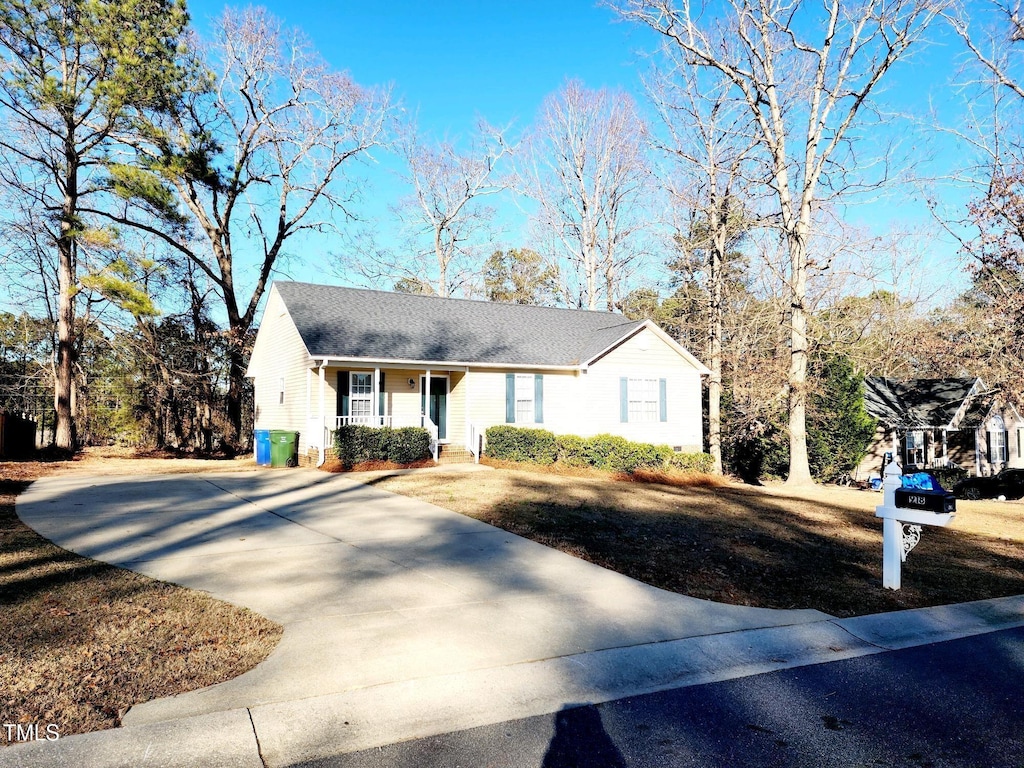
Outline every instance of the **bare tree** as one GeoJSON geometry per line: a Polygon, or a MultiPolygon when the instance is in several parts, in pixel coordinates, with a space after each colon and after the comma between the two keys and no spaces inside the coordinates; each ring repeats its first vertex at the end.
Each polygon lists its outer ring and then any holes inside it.
{"type": "Polygon", "coordinates": [[[644,223],[641,206],[650,175],[647,159],[647,130],[630,95],[606,89],[589,90],[579,81],[571,80],[544,102],[519,171],[521,191],[538,202],[542,224],[555,234],[565,255],[581,278],[578,305],[597,310],[602,293],[609,311],[616,306],[616,290],[625,270],[640,252],[631,246],[631,240],[644,223]]]}
{"type": "Polygon", "coordinates": [[[141,166],[125,164],[111,168],[113,187],[128,202],[112,219],[158,236],[190,260],[215,286],[228,320],[229,389],[227,403],[230,443],[237,446],[246,442],[241,433],[244,370],[251,330],[261,298],[290,238],[304,232],[324,232],[336,227],[337,214],[345,215],[355,190],[346,183],[348,167],[381,143],[390,111],[387,93],[358,86],[346,73],[333,72],[298,30],[289,30],[263,9],[252,8],[239,12],[227,10],[217,24],[213,41],[205,45],[194,40],[195,66],[209,73],[207,89],[184,93],[174,119],[150,127],[148,141],[136,144],[144,159],[141,166]],[[152,223],[145,213],[160,215],[164,226],[152,223]]]}
{"type": "Polygon", "coordinates": [[[690,282],[699,277],[707,294],[707,363],[711,371],[708,382],[708,452],[713,456],[715,472],[722,473],[722,419],[721,415],[724,321],[727,291],[737,280],[737,270],[743,258],[736,250],[755,223],[753,213],[755,185],[750,176],[757,170],[751,158],[754,146],[749,115],[744,104],[731,96],[731,90],[716,82],[701,82],[701,69],[688,67],[671,46],[664,51],[672,68],[655,72],[646,89],[665,129],[667,140],[653,142],[673,163],[667,182],[675,213],[680,214],[672,227],[679,256],[668,264],[671,270],[690,282]]]}
{"type": "Polygon", "coordinates": [[[980,13],[977,5],[966,6],[962,5],[955,6],[946,16],[954,30],[963,40],[974,57],[999,85],[1024,99],[1024,81],[1019,70],[1021,52],[1024,48],[1024,19],[1021,15],[1021,0],[990,0],[982,4],[1001,22],[994,28],[985,26],[980,32],[977,28],[983,24],[980,19],[987,20],[988,14],[980,13]],[[979,22],[972,26],[972,20],[979,22]]]}
{"type": "Polygon", "coordinates": [[[760,147],[770,165],[769,185],[778,202],[779,226],[788,250],[790,349],[788,392],[790,467],[787,483],[811,483],[807,449],[806,419],[808,344],[806,299],[813,254],[808,251],[818,199],[857,190],[865,179],[854,174],[866,164],[855,155],[856,137],[851,128],[869,125],[876,89],[888,71],[918,41],[942,7],[944,0],[828,0],[820,6],[790,0],[729,0],[725,3],[685,2],[679,7],[669,0],[620,0],[616,5],[621,15],[646,25],[678,49],[689,64],[713,72],[745,101],[755,125],[760,147]]]}
{"type": "Polygon", "coordinates": [[[495,211],[482,201],[508,188],[507,180],[500,175],[500,162],[512,149],[505,137],[506,131],[494,128],[480,121],[466,151],[460,151],[452,141],[428,143],[411,127],[398,142],[398,150],[408,170],[405,179],[414,191],[395,211],[411,230],[413,244],[422,243],[415,260],[387,253],[377,266],[390,277],[416,281],[431,286],[436,295],[447,297],[468,284],[481,271],[482,255],[492,246],[490,227],[495,211]]]}

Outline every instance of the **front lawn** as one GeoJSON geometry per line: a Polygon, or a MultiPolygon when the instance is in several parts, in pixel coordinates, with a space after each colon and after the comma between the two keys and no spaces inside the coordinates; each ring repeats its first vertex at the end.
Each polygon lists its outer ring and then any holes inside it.
{"type": "Polygon", "coordinates": [[[766,489],[735,485],[718,488],[681,488],[582,476],[565,476],[507,469],[476,472],[438,472],[385,476],[368,480],[379,488],[427,500],[671,591],[720,602],[774,608],[815,608],[840,617],[1024,594],[1024,503],[958,502],[958,517],[950,529],[926,528],[921,541],[903,566],[902,590],[895,592],[881,588],[882,526],[873,509],[882,501],[879,493],[827,487],[793,491],[780,487],[766,489]]]}

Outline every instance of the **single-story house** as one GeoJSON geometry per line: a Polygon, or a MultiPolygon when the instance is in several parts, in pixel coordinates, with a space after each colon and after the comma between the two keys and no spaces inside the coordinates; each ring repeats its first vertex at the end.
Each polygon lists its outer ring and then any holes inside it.
{"type": "Polygon", "coordinates": [[[512,424],[583,436],[609,432],[632,440],[665,444],[685,452],[702,450],[701,377],[710,371],[650,320],[631,320],[613,313],[485,302],[281,281],[271,285],[247,373],[255,388],[255,428],[299,431],[299,457],[304,462],[315,453],[320,462],[331,447],[331,432],[341,425],[424,426],[431,432],[437,453],[478,458],[485,429],[496,424],[512,424]]]}
{"type": "Polygon", "coordinates": [[[986,387],[981,378],[918,379],[900,381],[882,377],[869,377],[864,380],[865,410],[879,422],[875,437],[867,455],[858,468],[858,478],[881,473],[884,454],[894,451],[905,470],[911,467],[926,469],[954,465],[966,469],[970,475],[991,475],[1006,467],[1024,467],[1024,422],[1017,410],[999,391],[986,387]]]}

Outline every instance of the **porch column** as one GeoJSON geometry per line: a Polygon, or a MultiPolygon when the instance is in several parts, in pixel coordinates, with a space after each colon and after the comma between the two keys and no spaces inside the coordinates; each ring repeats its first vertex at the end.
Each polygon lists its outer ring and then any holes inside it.
{"type": "Polygon", "coordinates": [[[980,428],[974,428],[975,446],[975,476],[981,476],[981,447],[980,449],[981,432],[980,428]]]}
{"type": "MultiPolygon", "coordinates": [[[[373,375],[372,400],[371,411],[374,418],[374,423],[379,423],[377,418],[383,416],[383,414],[379,413],[379,383],[380,371],[379,367],[375,367],[373,375]]],[[[379,424],[383,427],[383,420],[381,417],[379,424]]]]}
{"type": "Polygon", "coordinates": [[[422,423],[425,427],[425,420],[429,418],[430,391],[431,375],[431,370],[427,369],[425,373],[425,381],[423,394],[422,413],[424,419],[422,423]]]}
{"type": "Polygon", "coordinates": [[[472,400],[470,384],[470,369],[467,365],[464,377],[465,399],[465,420],[466,426],[467,442],[471,443],[471,452],[474,458],[474,463],[479,463],[480,459],[480,445],[481,441],[480,436],[477,432],[477,427],[473,420],[472,407],[472,400]]]}
{"type": "MultiPolygon", "coordinates": [[[[319,380],[321,380],[321,418],[319,418],[319,433],[316,437],[316,446],[320,454],[316,457],[316,467],[323,467],[327,459],[327,445],[328,441],[327,418],[327,360],[321,360],[321,365],[319,365],[319,380]]],[[[309,444],[308,438],[305,444],[309,444]]]]}
{"type": "Polygon", "coordinates": [[[326,444],[325,434],[327,429],[326,418],[325,396],[326,386],[326,381],[325,376],[327,361],[323,360],[320,365],[319,370],[319,400],[320,422],[320,434],[318,438],[320,453],[320,462],[325,458],[326,444]]]}

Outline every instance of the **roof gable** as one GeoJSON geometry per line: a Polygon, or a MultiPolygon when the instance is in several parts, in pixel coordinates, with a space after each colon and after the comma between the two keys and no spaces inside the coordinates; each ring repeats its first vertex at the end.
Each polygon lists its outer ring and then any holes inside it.
{"type": "MultiPolygon", "coordinates": [[[[464,300],[292,282],[278,282],[274,285],[312,358],[324,358],[552,367],[578,367],[649,324],[645,321],[633,321],[613,313],[464,300]]],[[[683,348],[675,345],[684,357],[702,369],[701,365],[683,348]]]]}
{"type": "Polygon", "coordinates": [[[980,378],[919,379],[901,381],[880,377],[870,377],[865,379],[865,408],[869,414],[886,426],[917,428],[941,427],[954,428],[964,417],[969,405],[968,400],[978,393],[980,386],[980,378]]]}

